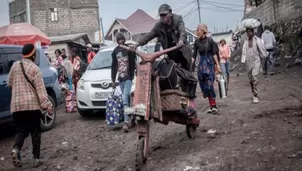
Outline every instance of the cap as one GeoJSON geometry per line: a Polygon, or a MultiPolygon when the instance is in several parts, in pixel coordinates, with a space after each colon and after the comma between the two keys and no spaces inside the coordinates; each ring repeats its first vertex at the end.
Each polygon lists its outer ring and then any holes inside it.
{"type": "Polygon", "coordinates": [[[162,4],[159,8],[158,12],[160,16],[160,14],[167,14],[172,11],[171,7],[167,4],[162,4]]]}
{"type": "Polygon", "coordinates": [[[26,44],[23,46],[22,53],[22,57],[25,58],[29,58],[33,56],[35,54],[36,50],[35,46],[32,44],[26,44]]]}
{"type": "Polygon", "coordinates": [[[87,44],[86,47],[91,48],[92,48],[92,45],[91,44],[87,44]]]}

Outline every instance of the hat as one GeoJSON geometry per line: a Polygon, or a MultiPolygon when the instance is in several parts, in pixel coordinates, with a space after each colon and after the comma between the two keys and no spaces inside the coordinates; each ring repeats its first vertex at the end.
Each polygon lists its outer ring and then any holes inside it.
{"type": "Polygon", "coordinates": [[[22,53],[22,57],[25,58],[29,58],[33,56],[35,54],[36,50],[35,46],[32,44],[26,44],[23,46],[22,53]]]}
{"type": "Polygon", "coordinates": [[[158,13],[159,15],[163,14],[167,14],[172,11],[171,7],[167,4],[162,4],[159,8],[158,13]]]}
{"type": "Polygon", "coordinates": [[[91,44],[87,44],[86,47],[91,48],[92,48],[92,45],[91,44]]]}
{"type": "Polygon", "coordinates": [[[200,24],[198,25],[198,29],[199,29],[205,32],[206,33],[208,33],[208,29],[206,24],[200,24]]]}

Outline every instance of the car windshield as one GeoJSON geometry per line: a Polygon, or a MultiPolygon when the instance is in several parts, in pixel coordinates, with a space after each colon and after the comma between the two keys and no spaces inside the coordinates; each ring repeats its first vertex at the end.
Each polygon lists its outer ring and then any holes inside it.
{"type": "Polygon", "coordinates": [[[111,57],[112,51],[113,50],[105,50],[107,51],[102,51],[98,52],[89,66],[88,70],[96,70],[100,69],[109,68],[111,67],[112,59],[112,55],[111,57]]]}
{"type": "Polygon", "coordinates": [[[151,53],[155,52],[155,45],[147,45],[146,47],[147,53],[151,53]]]}

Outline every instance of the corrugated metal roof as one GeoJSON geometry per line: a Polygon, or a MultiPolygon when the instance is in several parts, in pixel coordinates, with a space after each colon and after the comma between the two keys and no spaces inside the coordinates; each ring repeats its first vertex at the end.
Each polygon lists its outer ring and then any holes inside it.
{"type": "Polygon", "coordinates": [[[82,37],[86,37],[89,41],[87,33],[79,33],[77,34],[73,34],[61,36],[57,36],[49,37],[49,39],[50,39],[52,43],[57,42],[64,42],[73,41],[82,37]]]}

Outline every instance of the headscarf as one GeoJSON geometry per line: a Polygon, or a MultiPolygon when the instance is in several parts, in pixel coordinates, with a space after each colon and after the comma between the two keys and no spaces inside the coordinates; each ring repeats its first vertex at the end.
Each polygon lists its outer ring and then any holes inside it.
{"type": "Polygon", "coordinates": [[[199,24],[197,28],[205,32],[206,33],[208,33],[208,28],[206,24],[199,24]]]}

